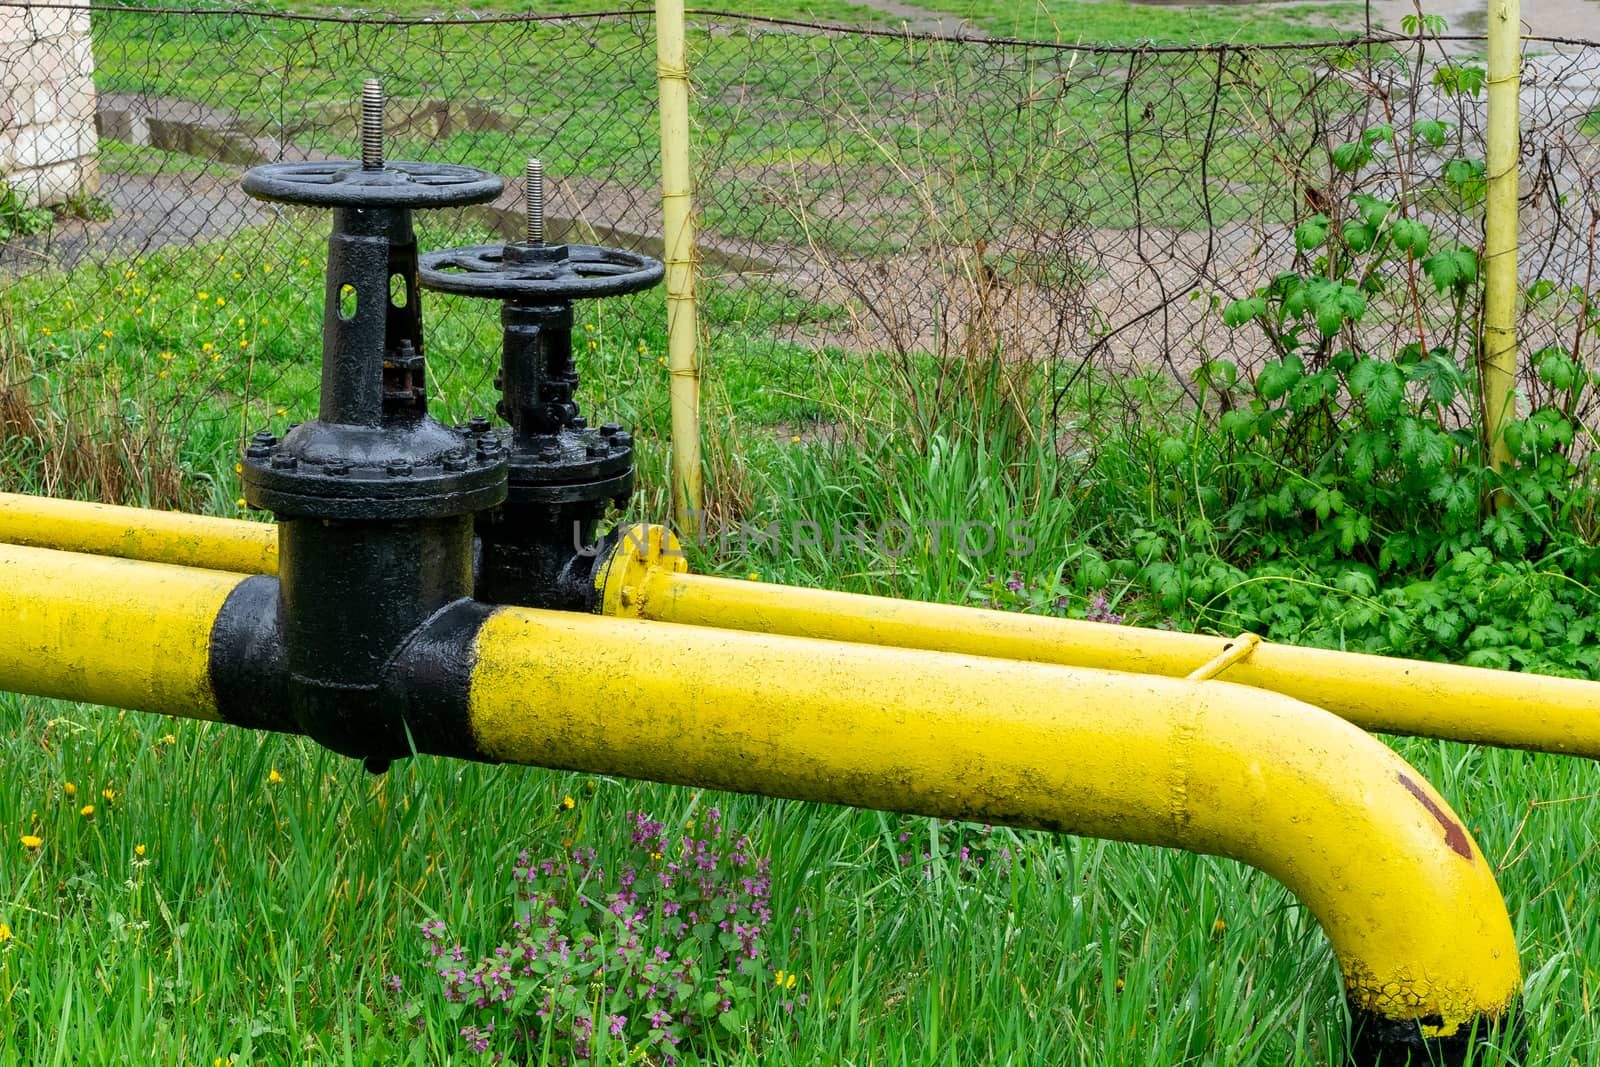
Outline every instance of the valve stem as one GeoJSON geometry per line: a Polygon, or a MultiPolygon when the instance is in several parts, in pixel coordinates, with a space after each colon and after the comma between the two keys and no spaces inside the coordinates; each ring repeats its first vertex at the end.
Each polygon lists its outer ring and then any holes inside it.
{"type": "Polygon", "coordinates": [[[545,243],[544,193],[544,170],[542,162],[535,158],[531,158],[526,162],[524,195],[527,218],[527,240],[530,245],[538,247],[545,243]]]}
{"type": "Polygon", "coordinates": [[[364,80],[361,99],[361,130],[362,164],[363,170],[381,170],[384,166],[383,140],[384,136],[384,99],[381,80],[373,78],[364,80]]]}

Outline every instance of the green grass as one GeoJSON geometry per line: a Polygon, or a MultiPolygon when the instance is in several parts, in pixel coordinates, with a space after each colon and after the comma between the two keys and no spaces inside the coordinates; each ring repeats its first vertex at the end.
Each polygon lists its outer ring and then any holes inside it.
{"type": "MultiPolygon", "coordinates": [[[[467,1063],[444,1005],[430,997],[417,924],[436,917],[488,944],[511,920],[508,869],[521,848],[548,855],[566,841],[606,848],[629,809],[680,820],[692,804],[686,789],[419,757],[378,778],[301,740],[19,696],[1,696],[0,917],[13,936],[0,947],[0,1063],[467,1063]],[[393,973],[423,1007],[420,1033],[383,982],[393,973]]],[[[773,861],[778,927],[768,963],[797,974],[812,1003],[791,1019],[770,1006],[756,1022],[761,1044],[726,1044],[707,1063],[1106,1064],[1336,1064],[1345,1040],[1337,968],[1316,923],[1279,885],[1232,862],[1169,851],[1029,833],[1014,839],[1030,858],[1008,875],[967,871],[948,859],[903,865],[901,833],[932,842],[935,822],[747,797],[717,797],[731,824],[750,830],[773,861]]],[[[1115,545],[1155,484],[1134,453],[1089,460],[1019,436],[1004,407],[967,402],[959,381],[931,362],[799,350],[774,363],[760,337],[808,310],[764,303],[748,310],[749,346],[719,338],[708,386],[721,412],[736,411],[749,518],[865,525],[1027,514],[1040,548],[1020,566],[1035,574],[1062,568],[1075,544],[1115,545]],[[838,425],[846,440],[791,440],[776,428],[838,425]],[[930,402],[934,415],[917,418],[907,409],[907,380],[930,402]]],[[[117,377],[145,382],[140,412],[180,411],[183,462],[210,485],[212,511],[232,512],[231,458],[245,429],[310,413],[316,366],[317,220],[289,224],[212,247],[165,250],[119,272],[29,281],[10,293],[40,310],[15,319],[51,397],[69,368],[79,386],[117,377]],[[248,272],[299,251],[287,278],[248,272]]],[[[1600,1024],[1590,1011],[1600,934],[1586,918],[1591,857],[1600,846],[1600,808],[1587,762],[1406,740],[1397,745],[1459,810],[1499,874],[1524,953],[1534,1063],[1590,1063],[1600,1051],[1600,1024]]],[[[659,303],[585,308],[597,346],[586,355],[586,407],[642,424],[642,517],[664,514],[660,441],[665,422],[659,303]]],[[[970,603],[1008,558],[971,558],[924,543],[906,557],[769,549],[702,560],[710,569],[767,580],[970,603]]],[[[429,301],[431,362],[446,418],[483,409],[495,337],[494,309],[439,299],[429,301]]],[[[1093,382],[1072,396],[1070,433],[1104,437],[1104,399],[1093,382]]]]}
{"type": "Polygon", "coordinates": [[[993,35],[1032,40],[1096,43],[1126,43],[1143,40],[1161,43],[1215,43],[1237,41],[1252,43],[1323,40],[1360,28],[1362,7],[1354,3],[1306,4],[1177,4],[1047,0],[1020,5],[1013,0],[951,0],[947,3],[911,0],[912,6],[967,19],[993,35]]]}

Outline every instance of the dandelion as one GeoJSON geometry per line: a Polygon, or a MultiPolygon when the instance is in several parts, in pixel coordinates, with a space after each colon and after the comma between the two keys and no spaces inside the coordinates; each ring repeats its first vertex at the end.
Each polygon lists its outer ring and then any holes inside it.
{"type": "Polygon", "coordinates": [[[238,343],[239,347],[242,349],[247,347],[249,342],[245,339],[240,339],[238,343]]]}
{"type": "Polygon", "coordinates": [[[797,977],[794,973],[778,969],[775,975],[775,985],[785,989],[792,989],[796,985],[797,977]]]}
{"type": "Polygon", "coordinates": [[[165,361],[171,361],[174,357],[170,351],[164,351],[159,354],[159,358],[165,361]]]}
{"type": "Polygon", "coordinates": [[[134,848],[135,857],[143,857],[146,852],[146,848],[144,844],[136,844],[134,848]]]}
{"type": "Polygon", "coordinates": [[[22,845],[29,850],[36,850],[40,848],[42,844],[42,838],[38,836],[29,834],[31,835],[22,835],[20,839],[22,845]]]}
{"type": "Polygon", "coordinates": [[[218,297],[215,300],[216,306],[221,307],[225,306],[226,302],[224,298],[218,297]]]}
{"type": "Polygon", "coordinates": [[[210,298],[208,293],[205,291],[199,291],[197,294],[197,298],[202,301],[207,300],[210,298]]]}
{"type": "Polygon", "coordinates": [[[52,333],[51,329],[47,327],[42,328],[42,332],[44,336],[50,336],[52,333]]]}
{"type": "Polygon", "coordinates": [[[12,931],[8,924],[0,921],[0,945],[12,939],[12,931]]]}
{"type": "Polygon", "coordinates": [[[247,505],[247,501],[243,497],[236,499],[236,506],[242,508],[247,505]]]}
{"type": "Polygon", "coordinates": [[[117,795],[113,789],[108,786],[102,793],[103,798],[109,803],[113,801],[117,795]]]}
{"type": "Polygon", "coordinates": [[[269,263],[263,266],[263,273],[271,273],[273,269],[272,265],[269,263]]]}
{"type": "Polygon", "coordinates": [[[284,780],[280,773],[273,767],[269,773],[267,780],[268,785],[274,785],[281,784],[284,780]]]}
{"type": "Polygon", "coordinates": [[[93,804],[87,804],[80,809],[80,816],[87,818],[93,817],[95,809],[93,804]]]}
{"type": "Polygon", "coordinates": [[[573,797],[568,795],[563,798],[561,806],[567,810],[572,810],[575,806],[575,801],[573,797]]]}
{"type": "Polygon", "coordinates": [[[235,470],[236,474],[242,474],[243,468],[241,463],[236,462],[235,466],[235,470]]]}
{"type": "Polygon", "coordinates": [[[1220,917],[1215,920],[1212,929],[1213,936],[1218,937],[1222,936],[1227,931],[1227,923],[1220,917]]]}
{"type": "Polygon", "coordinates": [[[237,325],[242,326],[246,325],[246,319],[243,317],[238,317],[236,321],[237,325]]]}
{"type": "Polygon", "coordinates": [[[286,416],[287,412],[286,408],[280,407],[276,409],[276,414],[279,416],[286,416]]]}
{"type": "Polygon", "coordinates": [[[305,266],[309,264],[309,258],[301,258],[298,265],[305,266]]]}
{"type": "Polygon", "coordinates": [[[202,346],[202,352],[212,352],[214,345],[210,342],[205,342],[202,346]]]}
{"type": "Polygon", "coordinates": [[[70,799],[76,795],[76,787],[74,783],[69,781],[64,784],[64,794],[70,799]]]}
{"type": "Polygon", "coordinates": [[[112,331],[108,330],[102,330],[102,335],[108,339],[113,337],[112,331]]]}
{"type": "Polygon", "coordinates": [[[592,332],[595,328],[594,323],[585,323],[584,329],[588,332],[592,332]]]}
{"type": "Polygon", "coordinates": [[[801,443],[802,439],[800,435],[793,435],[790,442],[796,444],[801,443]]]}
{"type": "Polygon", "coordinates": [[[168,745],[175,745],[177,740],[174,734],[165,734],[161,739],[162,743],[168,745]]]}
{"type": "Polygon", "coordinates": [[[751,581],[759,581],[760,577],[758,572],[750,572],[747,578],[751,581]]]}

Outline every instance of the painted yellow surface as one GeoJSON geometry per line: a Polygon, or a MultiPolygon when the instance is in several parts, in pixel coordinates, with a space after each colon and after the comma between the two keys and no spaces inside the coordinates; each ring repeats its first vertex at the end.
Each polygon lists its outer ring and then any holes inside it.
{"type": "Polygon", "coordinates": [[[0,689],[192,718],[217,719],[209,678],[209,642],[213,622],[228,593],[246,576],[0,543],[0,689]]]}
{"type": "Polygon", "coordinates": [[[703,505],[699,398],[700,394],[694,228],[690,158],[689,81],[685,28],[685,9],[682,0],[657,0],[656,9],[664,245],[672,451],[671,490],[676,526],[686,536],[697,536],[703,505]]]}
{"type": "Polygon", "coordinates": [[[1521,22],[1519,0],[1488,0],[1486,93],[1487,99],[1483,341],[1480,369],[1484,403],[1484,432],[1492,464],[1497,470],[1511,462],[1512,456],[1503,429],[1515,416],[1518,350],[1516,333],[1520,287],[1517,273],[1520,133],[1521,22]]]}
{"type": "Polygon", "coordinates": [[[1228,856],[1258,867],[1287,886],[1318,918],[1338,955],[1352,1002],[1394,1019],[1439,1014],[1447,1034],[1476,1015],[1500,1016],[1521,986],[1510,922],[1490,869],[1446,803],[1393,751],[1348,723],[1294,700],[1220,681],[1197,682],[984,658],[502,607],[480,632],[471,696],[471,720],[480,749],[497,760],[1104,837],[1228,856]]]}
{"type": "Polygon", "coordinates": [[[41,497],[0,493],[0,542],[158,562],[246,574],[277,573],[277,529],[275,525],[41,497]]]}
{"type": "MultiPolygon", "coordinates": [[[[1178,677],[1186,676],[1223,653],[1235,639],[841,593],[678,573],[659,568],[632,582],[635,593],[622,613],[652,620],[906,648],[915,648],[1178,677]]],[[[1600,683],[1298,647],[1261,642],[1219,676],[1227,681],[1278,692],[1327,710],[1368,730],[1600,758],[1600,683]]]]}
{"type": "MultiPolygon", "coordinates": [[[[1221,655],[1234,660],[1233,639],[689,575],[675,539],[661,526],[644,526],[629,534],[642,550],[624,549],[600,575],[603,614],[679,623],[1180,677],[1202,668],[1221,655]]],[[[1600,758],[1600,683],[1281,645],[1261,641],[1219,675],[1228,681],[1278,692],[1332,712],[1372,731],[1600,758]]],[[[276,573],[276,528],[261,524],[122,509],[136,514],[108,525],[93,517],[103,506],[0,495],[0,541],[35,540],[42,544],[206,566],[257,561],[249,573],[276,573]],[[181,536],[128,534],[145,518],[183,520],[181,536]],[[8,509],[19,500],[40,517],[58,513],[63,521],[19,523],[8,509]]]]}

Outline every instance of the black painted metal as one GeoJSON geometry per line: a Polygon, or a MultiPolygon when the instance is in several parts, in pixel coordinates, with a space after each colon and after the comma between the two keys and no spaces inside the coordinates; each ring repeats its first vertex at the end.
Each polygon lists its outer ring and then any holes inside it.
{"type": "Polygon", "coordinates": [[[243,178],[242,188],[258,199],[308,206],[331,207],[357,206],[366,207],[431,208],[468,205],[491,201],[504,189],[502,180],[477,168],[438,163],[391,161],[376,169],[366,168],[360,161],[324,160],[307,162],[271,164],[251,169],[243,178]]]}
{"type": "Polygon", "coordinates": [[[1423,1025],[1439,1027],[1444,1021],[1436,1016],[1417,1019],[1389,1019],[1351,1004],[1352,1040],[1349,1049],[1349,1062],[1355,1067],[1417,1067],[1424,1064],[1442,1067],[1458,1067],[1485,1055],[1485,1040],[1490,1040],[1492,1045],[1511,1052],[1516,1062],[1522,1062],[1528,1043],[1526,1020],[1516,1004],[1510,1006],[1505,1017],[1492,1023],[1485,1018],[1474,1025],[1462,1027],[1447,1037],[1424,1036],[1423,1025]]]}
{"type": "Polygon", "coordinates": [[[570,610],[590,610],[595,604],[594,567],[606,548],[596,537],[608,506],[625,507],[634,487],[633,439],[616,424],[590,427],[574,399],[579,377],[573,355],[573,300],[636,292],[657,284],[665,273],[659,261],[637,253],[586,245],[549,245],[533,241],[501,246],[472,246],[424,254],[419,263],[423,287],[502,300],[503,343],[497,412],[510,426],[498,432],[510,453],[507,503],[478,515],[480,550],[475,596],[484,601],[570,610]]]}
{"type": "Polygon", "coordinates": [[[302,730],[330,749],[365,760],[376,771],[414,750],[414,739],[398,707],[383,695],[383,680],[413,636],[436,615],[472,594],[472,515],[500,504],[506,496],[506,448],[481,419],[478,429],[446,427],[429,416],[417,249],[410,209],[482,202],[500,192],[499,178],[471,168],[406,163],[364,168],[360,163],[274,164],[249,171],[243,186],[257,197],[335,207],[325,286],[322,392],[318,419],[292,427],[282,440],[267,430],[254,435],[243,462],[245,497],[252,506],[273,510],[280,528],[279,613],[289,711],[302,730]]]}

